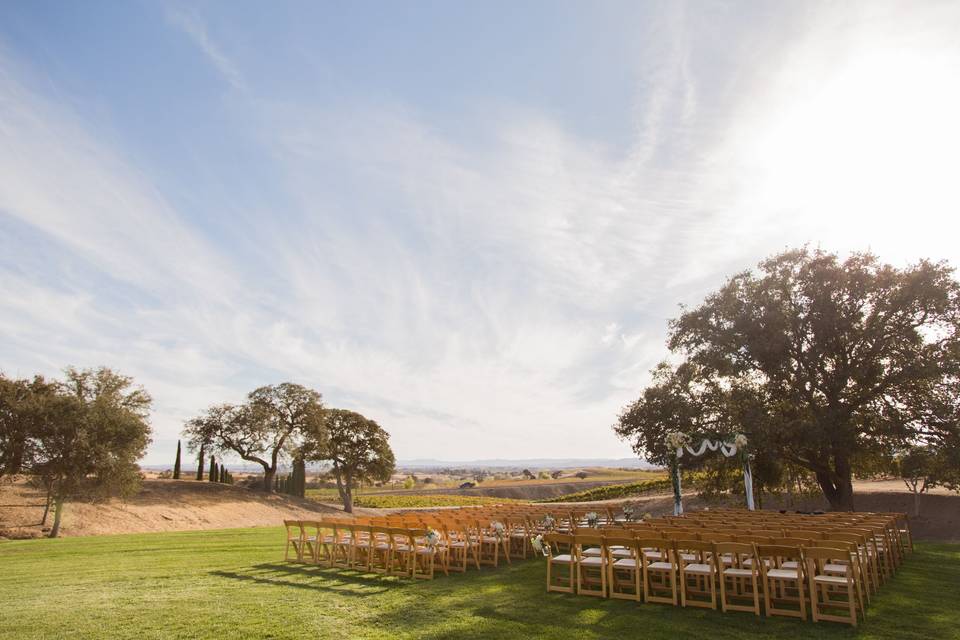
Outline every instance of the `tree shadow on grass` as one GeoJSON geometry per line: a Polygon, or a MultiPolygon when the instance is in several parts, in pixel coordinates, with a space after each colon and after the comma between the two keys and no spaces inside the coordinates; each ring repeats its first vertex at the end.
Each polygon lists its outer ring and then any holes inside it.
{"type": "Polygon", "coordinates": [[[544,574],[542,565],[515,566],[492,576],[473,574],[469,589],[453,589],[440,584],[446,580],[418,586],[423,592],[419,606],[379,613],[378,624],[425,639],[435,640],[522,636],[545,638],[709,638],[713,640],[793,638],[826,639],[869,638],[879,640],[931,640],[935,638],[960,638],[960,614],[954,598],[960,587],[960,553],[955,546],[925,545],[908,558],[899,572],[884,586],[868,608],[867,617],[857,629],[837,623],[805,621],[748,614],[635,603],[544,592],[544,574]]]}
{"type": "Polygon", "coordinates": [[[301,565],[265,563],[251,566],[248,571],[211,571],[210,575],[242,581],[281,587],[330,592],[347,596],[364,596],[380,594],[402,586],[396,583],[392,585],[387,583],[388,578],[375,574],[363,574],[313,566],[301,565]],[[309,579],[284,579],[296,577],[309,579]]]}

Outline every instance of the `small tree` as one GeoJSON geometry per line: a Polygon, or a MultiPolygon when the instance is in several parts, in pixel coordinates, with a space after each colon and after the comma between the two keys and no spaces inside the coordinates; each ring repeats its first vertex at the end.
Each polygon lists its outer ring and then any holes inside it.
{"type": "Polygon", "coordinates": [[[43,419],[31,436],[29,471],[37,476],[52,498],[54,509],[54,522],[49,535],[52,539],[59,535],[64,504],[67,500],[83,495],[97,497],[113,494],[128,495],[139,489],[140,477],[137,460],[142,457],[149,442],[150,429],[148,420],[151,398],[142,388],[132,388],[132,379],[106,369],[82,370],[66,369],[66,380],[44,399],[43,419]]]}
{"type": "Polygon", "coordinates": [[[531,480],[536,478],[536,476],[528,469],[523,469],[522,474],[524,478],[525,479],[529,479],[531,480]]]}
{"type": "Polygon", "coordinates": [[[562,470],[556,470],[549,475],[553,479],[558,479],[562,476],[563,472],[562,470]]]}
{"type": "Polygon", "coordinates": [[[181,476],[181,442],[178,438],[176,457],[173,472],[173,479],[179,480],[181,476]]]}
{"type": "Polygon", "coordinates": [[[188,435],[191,448],[198,448],[206,445],[218,451],[232,451],[243,459],[261,465],[264,473],[263,490],[269,492],[274,489],[279,464],[296,439],[305,431],[320,432],[323,422],[321,395],[317,392],[293,383],[260,387],[248,394],[246,403],[238,406],[226,404],[211,407],[201,416],[187,422],[184,431],[188,435]]]}
{"type": "Polygon", "coordinates": [[[201,481],[203,480],[204,471],[204,467],[205,443],[200,442],[199,446],[198,459],[198,464],[196,476],[196,480],[201,481]]]}
{"type": "Polygon", "coordinates": [[[217,470],[217,465],[214,456],[210,456],[210,465],[208,479],[209,482],[217,482],[219,477],[217,470]]]}
{"type": "Polygon", "coordinates": [[[335,409],[325,411],[325,420],[308,432],[302,451],[305,460],[330,461],[345,512],[352,513],[353,506],[352,491],[355,483],[362,481],[375,482],[386,482],[394,472],[395,458],[389,444],[389,435],[374,421],[352,411],[335,409]]]}
{"type": "Polygon", "coordinates": [[[952,451],[928,445],[914,445],[909,447],[899,456],[895,460],[895,469],[913,495],[914,499],[913,515],[919,518],[921,510],[921,496],[932,488],[939,486],[945,486],[952,489],[957,489],[960,484],[960,469],[951,458],[952,451]]]}
{"type": "Polygon", "coordinates": [[[584,479],[588,477],[588,474],[584,471],[580,471],[575,474],[575,478],[576,477],[580,479],[584,479]]]}

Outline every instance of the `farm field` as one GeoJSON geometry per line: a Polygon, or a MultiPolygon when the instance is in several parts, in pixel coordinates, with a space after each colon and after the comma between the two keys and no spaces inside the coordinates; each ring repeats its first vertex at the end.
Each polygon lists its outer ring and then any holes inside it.
{"type": "Polygon", "coordinates": [[[540,559],[417,583],[407,581],[282,562],[283,531],[278,527],[3,542],[0,546],[0,602],[4,602],[0,623],[0,638],[21,639],[89,637],[106,638],[308,638],[634,638],[773,638],[960,639],[960,613],[954,600],[960,587],[960,544],[921,543],[892,582],[884,586],[869,608],[867,620],[856,631],[842,625],[761,618],[746,614],[713,612],[544,593],[544,565],[540,559]]]}

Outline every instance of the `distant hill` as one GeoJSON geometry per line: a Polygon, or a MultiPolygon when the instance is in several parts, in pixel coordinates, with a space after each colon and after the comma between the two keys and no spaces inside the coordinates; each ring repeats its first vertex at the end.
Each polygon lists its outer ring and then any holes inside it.
{"type": "Polygon", "coordinates": [[[636,469],[652,469],[656,467],[642,459],[634,458],[606,459],[598,458],[534,458],[530,459],[485,459],[461,461],[453,461],[429,459],[397,460],[397,467],[406,469],[467,468],[491,468],[520,469],[524,468],[539,469],[562,469],[600,467],[636,469]]]}

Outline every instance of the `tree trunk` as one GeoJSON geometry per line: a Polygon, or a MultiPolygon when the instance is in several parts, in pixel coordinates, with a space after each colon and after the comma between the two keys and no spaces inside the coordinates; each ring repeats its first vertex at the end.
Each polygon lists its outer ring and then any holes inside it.
{"type": "Polygon", "coordinates": [[[921,493],[914,490],[914,508],[913,517],[920,517],[920,503],[921,493]]]}
{"type": "Polygon", "coordinates": [[[264,476],[263,491],[269,493],[273,493],[274,489],[274,480],[276,473],[276,468],[265,468],[264,472],[264,476]]]}
{"type": "Polygon", "coordinates": [[[46,525],[49,512],[51,505],[52,499],[50,491],[47,491],[45,507],[43,515],[41,522],[41,527],[46,525]]]}
{"type": "Polygon", "coordinates": [[[49,534],[49,538],[58,538],[60,528],[64,501],[62,497],[56,497],[54,500],[55,512],[53,525],[49,534]]]}
{"type": "Polygon", "coordinates": [[[838,477],[840,469],[842,465],[838,464],[838,475],[831,474],[821,471],[815,471],[816,478],[822,490],[825,497],[829,502],[831,511],[854,511],[852,477],[848,469],[845,475],[838,477]]]}

